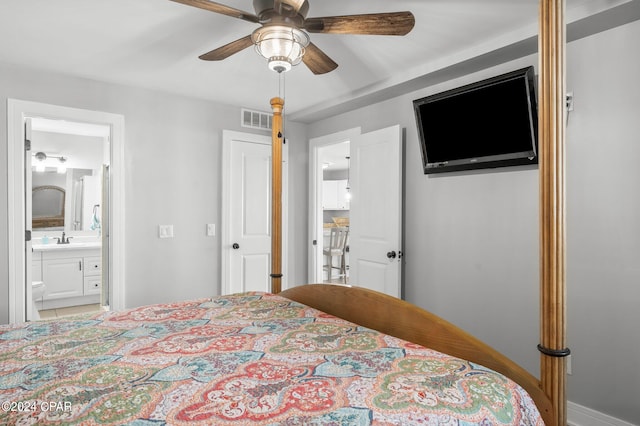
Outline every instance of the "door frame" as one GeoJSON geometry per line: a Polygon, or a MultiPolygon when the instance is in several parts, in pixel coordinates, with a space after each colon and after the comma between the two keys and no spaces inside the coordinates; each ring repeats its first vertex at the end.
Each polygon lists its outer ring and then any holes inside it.
{"type": "Polygon", "coordinates": [[[318,241],[322,241],[323,236],[322,201],[322,184],[323,178],[319,152],[321,148],[346,142],[356,136],[358,136],[362,133],[361,126],[310,139],[309,142],[309,217],[309,237],[310,249],[308,252],[308,283],[322,282],[322,271],[321,267],[323,263],[322,254],[322,250],[318,250],[318,241]],[[316,240],[316,244],[312,243],[316,240]]]}
{"type": "Polygon", "coordinates": [[[109,266],[110,288],[110,307],[114,310],[124,309],[125,305],[125,196],[124,173],[124,116],[118,114],[80,109],[23,100],[7,99],[7,171],[8,215],[9,323],[26,321],[27,303],[26,279],[25,206],[24,170],[25,166],[23,146],[24,136],[24,121],[26,117],[40,117],[108,125],[111,129],[111,198],[110,202],[111,214],[109,251],[111,262],[109,266]]]}
{"type": "MultiPolygon", "coordinates": [[[[231,215],[231,183],[230,179],[231,153],[231,145],[235,140],[271,146],[272,142],[271,136],[227,130],[222,130],[222,201],[221,224],[221,294],[227,294],[229,290],[230,262],[231,247],[232,243],[229,226],[231,215]]],[[[286,138],[282,148],[282,223],[282,257],[283,261],[282,270],[286,271],[282,278],[282,290],[287,289],[289,281],[288,254],[288,232],[289,228],[288,213],[288,184],[289,180],[288,165],[289,161],[288,148],[288,141],[286,138]]]]}

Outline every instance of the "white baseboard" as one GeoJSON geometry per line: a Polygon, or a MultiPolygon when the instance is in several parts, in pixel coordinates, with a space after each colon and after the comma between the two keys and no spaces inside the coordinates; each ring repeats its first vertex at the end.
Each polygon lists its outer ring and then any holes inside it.
{"type": "Polygon", "coordinates": [[[572,402],[567,402],[567,420],[569,426],[639,426],[616,418],[572,402]]]}

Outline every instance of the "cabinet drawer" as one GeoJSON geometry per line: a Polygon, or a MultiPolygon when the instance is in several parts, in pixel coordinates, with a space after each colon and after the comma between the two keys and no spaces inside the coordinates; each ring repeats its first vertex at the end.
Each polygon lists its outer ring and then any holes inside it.
{"type": "Polygon", "coordinates": [[[101,279],[100,275],[95,277],[89,277],[84,279],[84,295],[101,294],[101,279]]]}
{"type": "Polygon", "coordinates": [[[88,257],[84,259],[84,277],[88,276],[101,275],[102,267],[102,259],[99,257],[88,257]]]}

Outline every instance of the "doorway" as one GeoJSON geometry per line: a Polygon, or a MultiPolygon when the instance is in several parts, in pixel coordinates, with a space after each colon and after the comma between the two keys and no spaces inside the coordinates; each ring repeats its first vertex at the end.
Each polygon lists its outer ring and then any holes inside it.
{"type": "Polygon", "coordinates": [[[350,141],[324,146],[318,149],[319,159],[322,165],[322,222],[323,230],[322,239],[317,240],[323,253],[322,272],[322,283],[349,284],[349,243],[351,190],[350,185],[350,141]]]}
{"type": "MultiPolygon", "coordinates": [[[[350,149],[350,140],[362,133],[359,127],[328,135],[311,139],[309,150],[309,169],[310,173],[309,182],[310,241],[312,242],[309,258],[308,279],[310,283],[321,283],[328,281],[345,282],[348,278],[347,260],[345,256],[345,273],[335,277],[329,277],[328,259],[324,254],[324,250],[330,243],[331,233],[330,229],[338,224],[333,220],[333,216],[344,225],[344,218],[348,216],[346,204],[341,204],[338,210],[338,197],[337,180],[346,181],[348,162],[346,158],[350,149]],[[332,203],[326,214],[324,208],[327,200],[323,199],[324,192],[331,192],[332,203]],[[333,180],[331,184],[325,184],[325,172],[328,181],[333,180]],[[332,191],[324,191],[331,187],[332,191]]],[[[336,260],[331,259],[332,264],[342,266],[342,256],[338,256],[336,260]]],[[[346,201],[344,191],[341,191],[340,201],[346,201]]],[[[339,269],[332,269],[332,271],[343,272],[339,269]]]]}
{"type": "MultiPolygon", "coordinates": [[[[8,133],[9,253],[9,321],[13,323],[34,319],[33,282],[41,280],[45,265],[74,277],[78,289],[58,289],[57,299],[83,296],[86,287],[88,299],[101,301],[111,309],[124,309],[124,187],[123,183],[124,117],[116,114],[70,108],[53,105],[8,99],[8,133]],[[76,160],[84,156],[73,151],[69,142],[80,135],[82,127],[105,132],[99,137],[104,141],[98,154],[101,164],[95,167],[95,177],[86,179],[86,186],[104,187],[100,195],[86,193],[83,197],[79,183],[77,192],[73,190],[75,176],[80,183],[83,177],[94,172],[64,172],[64,180],[58,175],[59,184],[49,185],[42,181],[47,172],[36,178],[37,186],[62,188],[63,209],[58,221],[49,222],[41,217],[32,220],[32,186],[31,163],[33,159],[46,169],[54,164],[45,164],[46,156],[58,166],[72,166],[71,155],[76,160]],[[35,242],[38,248],[53,252],[56,247],[48,244],[62,240],[63,234],[66,241],[73,241],[73,252],[77,254],[88,245],[98,243],[102,249],[79,257],[79,262],[67,265],[55,255],[48,255],[45,262],[41,250],[33,251],[35,242]],[[37,122],[35,134],[29,126],[33,121],[37,122]],[[81,206],[83,198],[92,205],[85,208],[81,206]],[[46,126],[58,127],[55,132],[47,132],[46,126]],[[30,144],[37,149],[36,153],[26,150],[30,144]],[[52,145],[56,139],[60,139],[58,148],[52,145]],[[87,230],[82,229],[85,221],[87,230]]],[[[57,303],[55,294],[50,301],[51,308],[57,303]]],[[[50,289],[56,291],[55,278],[50,289]]],[[[73,170],[83,167],[68,167],[73,170]]]]}
{"type": "Polygon", "coordinates": [[[402,297],[403,229],[402,225],[403,185],[403,133],[401,127],[397,125],[361,134],[359,128],[310,140],[310,222],[312,247],[309,264],[311,282],[335,282],[323,274],[332,265],[322,259],[328,257],[324,241],[327,228],[332,229],[338,224],[332,215],[331,222],[325,219],[325,211],[322,207],[328,200],[323,199],[323,193],[328,189],[323,178],[323,162],[327,161],[328,156],[323,156],[325,150],[349,146],[347,151],[342,151],[342,155],[348,152],[346,183],[348,190],[342,191],[342,196],[347,195],[348,203],[341,199],[337,206],[348,207],[348,260],[341,258],[340,265],[349,264],[346,272],[343,266],[340,270],[348,280],[343,279],[338,281],[379,291],[398,298],[402,297]]]}
{"type": "MultiPolygon", "coordinates": [[[[104,219],[109,208],[108,179],[110,160],[110,127],[105,125],[35,117],[27,117],[25,124],[30,148],[25,154],[26,191],[25,198],[27,215],[31,211],[31,253],[26,253],[26,266],[31,265],[31,280],[27,273],[26,282],[31,284],[32,311],[27,303],[27,319],[51,319],[78,313],[97,312],[109,306],[108,268],[103,272],[102,265],[109,265],[108,235],[102,232],[104,219]]],[[[25,291],[29,300],[29,285],[25,291]]]]}

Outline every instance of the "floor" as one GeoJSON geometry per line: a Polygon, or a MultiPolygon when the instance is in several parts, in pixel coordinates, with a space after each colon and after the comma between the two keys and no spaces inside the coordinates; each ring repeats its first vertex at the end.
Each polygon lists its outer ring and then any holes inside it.
{"type": "Polygon", "coordinates": [[[324,280],[323,283],[342,284],[347,284],[349,283],[348,276],[346,279],[343,277],[337,277],[339,278],[334,278],[330,280],[324,280]]]}
{"type": "Polygon", "coordinates": [[[101,310],[100,304],[91,304],[89,305],[84,305],[76,306],[54,309],[44,310],[40,310],[39,313],[41,319],[52,319],[75,315],[85,313],[90,313],[97,312],[101,310]]]}

